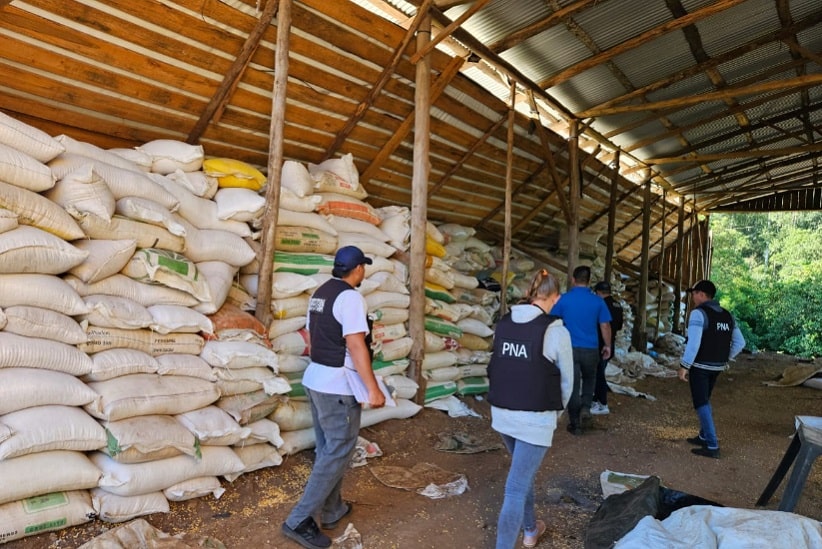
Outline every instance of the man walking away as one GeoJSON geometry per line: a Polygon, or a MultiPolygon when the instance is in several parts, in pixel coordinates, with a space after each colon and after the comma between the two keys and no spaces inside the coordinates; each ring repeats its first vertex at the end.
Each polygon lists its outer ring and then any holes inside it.
{"type": "Polygon", "coordinates": [[[718,459],[720,455],[718,440],[713,419],[710,398],[719,374],[726,369],[728,361],[738,355],[745,346],[745,341],[731,314],[715,301],[716,287],[710,280],[703,280],[686,290],[691,296],[694,306],[690,314],[687,330],[687,342],[678,372],[679,379],[689,382],[693,405],[700,423],[700,429],[697,436],[686,440],[690,443],[700,447],[691,450],[696,455],[718,459]]]}
{"type": "MultiPolygon", "coordinates": [[[[598,296],[604,300],[612,318],[610,325],[611,327],[611,338],[609,343],[611,350],[611,357],[614,354],[616,335],[623,326],[623,311],[621,307],[614,299],[611,295],[611,284],[605,281],[601,281],[595,285],[594,290],[598,296]]],[[[600,357],[599,363],[597,368],[596,381],[594,395],[594,400],[591,407],[591,413],[594,415],[606,415],[610,413],[607,401],[609,390],[605,374],[609,359],[600,357]]],[[[599,339],[600,348],[604,347],[606,343],[603,339],[600,332],[599,339]]]]}
{"type": "Polygon", "coordinates": [[[578,266],[573,272],[572,288],[560,297],[549,314],[561,317],[570,334],[573,349],[574,371],[574,385],[568,406],[569,418],[567,429],[572,435],[582,435],[582,426],[589,427],[591,422],[591,408],[596,378],[597,365],[601,357],[607,359],[611,357],[611,331],[610,326],[611,316],[604,301],[589,289],[591,269],[587,266],[578,266]],[[607,344],[599,351],[599,333],[607,344]]]}

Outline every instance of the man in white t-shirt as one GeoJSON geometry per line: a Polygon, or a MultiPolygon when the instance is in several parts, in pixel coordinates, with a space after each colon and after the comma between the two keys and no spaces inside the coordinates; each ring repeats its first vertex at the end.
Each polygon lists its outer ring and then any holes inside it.
{"type": "Polygon", "coordinates": [[[301,498],[282,525],[282,531],[290,539],[309,549],[331,547],[331,539],[319,529],[332,529],[352,511],[352,504],[341,498],[342,481],[356,446],[360,425],[362,406],[354,397],[345,372],[345,368],[356,370],[368,392],[368,405],[376,409],[386,403],[372,370],[370,350],[366,339],[369,332],[366,301],[356,289],[365,277],[365,266],[373,262],[356,246],[346,246],[337,251],[331,278],[315,291],[309,302],[307,327],[309,331],[311,361],[303,376],[302,382],[310,403],[316,440],[316,456],[314,465],[301,498]],[[315,522],[314,514],[320,515],[320,526],[315,522]]]}

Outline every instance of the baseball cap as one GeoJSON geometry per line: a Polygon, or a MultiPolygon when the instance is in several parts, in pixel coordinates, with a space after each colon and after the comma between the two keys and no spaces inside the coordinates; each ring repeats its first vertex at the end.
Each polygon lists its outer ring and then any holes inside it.
{"type": "Polygon", "coordinates": [[[595,285],[594,290],[595,292],[611,293],[611,286],[608,282],[604,281],[600,281],[595,285]]]}
{"type": "Polygon", "coordinates": [[[702,280],[698,282],[692,287],[687,289],[686,288],[686,292],[691,293],[695,291],[699,291],[704,293],[708,296],[712,298],[716,295],[716,287],[711,281],[707,280],[702,280]]]}
{"type": "Polygon", "coordinates": [[[334,269],[342,271],[351,271],[359,265],[362,264],[367,264],[369,265],[373,263],[372,259],[365,256],[361,249],[355,246],[346,246],[339,249],[336,253],[334,261],[334,269]]]}

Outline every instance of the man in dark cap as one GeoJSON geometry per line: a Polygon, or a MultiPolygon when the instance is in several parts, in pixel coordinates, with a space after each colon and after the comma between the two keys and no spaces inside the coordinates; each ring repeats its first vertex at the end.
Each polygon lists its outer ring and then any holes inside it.
{"type": "MultiPolygon", "coordinates": [[[[623,328],[623,312],[622,308],[614,299],[611,295],[611,284],[605,281],[600,281],[595,285],[594,290],[596,294],[604,300],[608,309],[611,314],[611,338],[609,342],[604,341],[601,332],[599,335],[599,340],[600,348],[610,345],[612,357],[615,349],[616,333],[623,328]]],[[[594,391],[594,399],[591,408],[592,415],[606,415],[610,413],[607,401],[608,386],[605,374],[609,358],[605,358],[601,355],[596,374],[596,383],[594,391]]]]}
{"type": "Polygon", "coordinates": [[[700,430],[696,437],[688,438],[687,442],[699,446],[691,451],[696,455],[718,459],[720,455],[718,440],[713,420],[710,399],[715,384],[719,374],[727,368],[728,361],[736,356],[745,347],[745,341],[731,314],[716,302],[716,287],[710,280],[702,280],[686,291],[690,294],[694,306],[690,313],[687,331],[687,341],[678,373],[680,379],[689,383],[694,408],[700,423],[700,430]]]}
{"type": "Polygon", "coordinates": [[[366,336],[369,332],[366,301],[356,289],[365,277],[365,266],[373,262],[356,246],[346,246],[338,250],[335,256],[332,278],[319,287],[310,298],[307,323],[310,339],[310,363],[303,376],[302,382],[310,403],[316,442],[315,462],[302,496],[282,525],[282,531],[289,538],[309,549],[331,547],[331,539],[319,530],[314,515],[319,515],[321,529],[332,529],[352,511],[352,504],[341,499],[341,487],[344,474],[349,467],[359,433],[362,407],[355,397],[345,372],[345,368],[356,370],[368,392],[368,404],[375,409],[384,405],[385,398],[373,373],[366,336]]]}

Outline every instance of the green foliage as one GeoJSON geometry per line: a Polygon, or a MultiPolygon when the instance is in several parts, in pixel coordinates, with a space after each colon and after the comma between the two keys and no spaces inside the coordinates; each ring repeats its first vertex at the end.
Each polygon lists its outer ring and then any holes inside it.
{"type": "Polygon", "coordinates": [[[719,302],[735,315],[749,348],[763,348],[806,357],[822,355],[822,238],[822,212],[801,213],[790,212],[770,214],[733,214],[712,216],[713,248],[712,278],[719,289],[719,302]]]}

